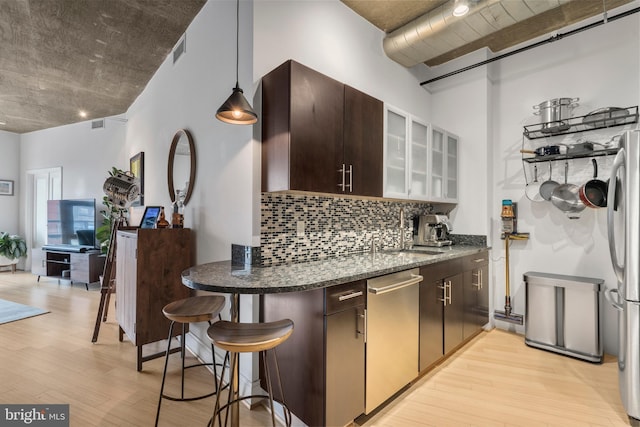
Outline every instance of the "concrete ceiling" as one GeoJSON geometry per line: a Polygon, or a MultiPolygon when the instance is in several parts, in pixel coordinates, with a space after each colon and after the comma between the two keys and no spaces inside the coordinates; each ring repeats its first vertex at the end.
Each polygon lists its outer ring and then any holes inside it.
{"type": "Polygon", "coordinates": [[[71,123],[125,113],[178,41],[207,0],[0,0],[0,130],[23,133],[71,123]],[[79,111],[86,111],[86,117],[80,117],[79,111]]]}
{"type": "MultiPolygon", "coordinates": [[[[0,0],[0,130],[22,133],[88,120],[102,118],[125,113],[178,41],[207,0],[0,0]],[[80,111],[87,112],[85,117],[80,117],[80,111]]],[[[437,56],[421,60],[428,66],[438,65],[484,47],[497,52],[595,15],[602,15],[603,0],[557,0],[559,6],[472,41],[462,43],[437,56]]],[[[399,31],[439,8],[451,7],[448,0],[342,0],[347,6],[388,34],[399,31]]],[[[536,0],[471,0],[472,4],[503,2],[526,2],[535,4],[536,0]]],[[[610,10],[633,0],[604,0],[606,10],[610,10]]]]}
{"type": "Polygon", "coordinates": [[[634,0],[469,0],[470,12],[462,17],[453,17],[451,13],[454,0],[341,0],[350,8],[387,34],[384,44],[385,51],[390,58],[408,67],[422,62],[428,66],[437,66],[482,48],[488,48],[493,52],[499,52],[594,16],[602,16],[604,11],[609,11],[634,0]]]}

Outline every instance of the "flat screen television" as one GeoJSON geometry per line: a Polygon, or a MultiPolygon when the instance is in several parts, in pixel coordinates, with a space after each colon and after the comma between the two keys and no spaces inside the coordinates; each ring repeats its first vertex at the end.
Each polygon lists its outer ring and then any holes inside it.
{"type": "Polygon", "coordinates": [[[95,199],[66,199],[62,200],[47,200],[47,246],[92,249],[97,248],[95,231],[96,215],[96,210],[95,199]]]}

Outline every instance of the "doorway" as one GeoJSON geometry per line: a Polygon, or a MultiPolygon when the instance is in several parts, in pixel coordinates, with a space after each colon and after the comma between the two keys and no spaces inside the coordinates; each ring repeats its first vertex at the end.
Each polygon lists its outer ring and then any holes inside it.
{"type": "Polygon", "coordinates": [[[30,270],[35,274],[39,274],[39,268],[43,258],[41,248],[46,244],[47,228],[47,200],[62,199],[62,167],[28,170],[26,174],[27,181],[26,190],[25,217],[25,237],[30,253],[26,261],[25,270],[30,270]]]}

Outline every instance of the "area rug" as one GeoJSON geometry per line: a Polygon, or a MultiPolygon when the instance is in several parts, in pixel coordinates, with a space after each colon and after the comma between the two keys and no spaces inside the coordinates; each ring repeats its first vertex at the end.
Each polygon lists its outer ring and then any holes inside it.
{"type": "Polygon", "coordinates": [[[7,323],[43,314],[49,313],[49,311],[34,307],[0,299],[0,324],[7,323]]]}

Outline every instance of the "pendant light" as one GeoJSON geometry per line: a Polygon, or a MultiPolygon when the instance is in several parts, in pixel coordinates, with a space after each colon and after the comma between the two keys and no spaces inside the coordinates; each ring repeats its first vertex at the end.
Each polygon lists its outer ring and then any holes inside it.
{"type": "Polygon", "coordinates": [[[217,111],[216,118],[226,123],[235,124],[252,124],[257,122],[257,115],[243,94],[243,90],[239,87],[238,78],[239,52],[239,0],[237,0],[236,21],[236,85],[231,95],[222,105],[217,111]]]}

